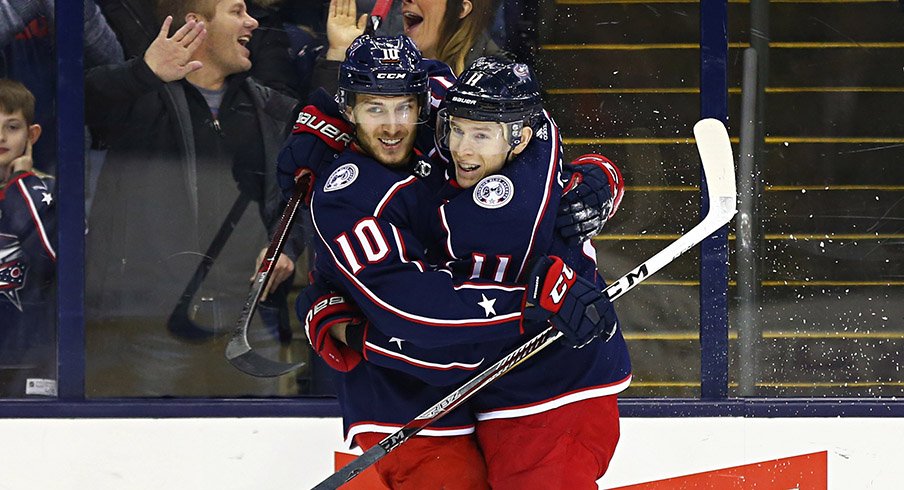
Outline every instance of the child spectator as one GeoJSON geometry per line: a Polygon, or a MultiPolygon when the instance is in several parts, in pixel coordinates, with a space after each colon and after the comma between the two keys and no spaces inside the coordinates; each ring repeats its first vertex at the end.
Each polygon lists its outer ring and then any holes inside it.
{"type": "Polygon", "coordinates": [[[0,397],[22,397],[26,395],[56,396],[55,268],[56,254],[55,250],[56,228],[54,206],[54,179],[33,169],[32,149],[41,134],[41,126],[35,123],[35,96],[18,81],[0,79],[0,397]]]}

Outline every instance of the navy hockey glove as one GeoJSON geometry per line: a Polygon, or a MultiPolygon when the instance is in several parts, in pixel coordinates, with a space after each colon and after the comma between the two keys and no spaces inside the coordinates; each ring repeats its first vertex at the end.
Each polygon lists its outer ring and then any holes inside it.
{"type": "Polygon", "coordinates": [[[586,154],[563,166],[563,176],[569,180],[563,192],[556,220],[556,229],[569,245],[575,245],[593,237],[599,233],[607,222],[617,211],[624,193],[624,181],[618,168],[608,158],[595,154],[586,154]]]}
{"type": "Polygon", "coordinates": [[[296,301],[296,311],[300,319],[304,322],[305,332],[314,351],[332,368],[342,372],[350,371],[361,362],[366,322],[357,307],[340,294],[315,283],[305,288],[300,292],[296,301]],[[335,325],[346,323],[346,344],[330,336],[330,329],[335,325]]]}
{"type": "Polygon", "coordinates": [[[291,195],[296,181],[303,169],[309,169],[316,177],[329,165],[351,140],[352,126],[342,118],[335,101],[321,90],[311,95],[312,104],[305,107],[300,111],[292,132],[277,159],[277,181],[286,198],[291,195]]]}
{"type": "Polygon", "coordinates": [[[526,294],[524,317],[529,322],[548,321],[563,334],[563,342],[575,348],[581,348],[599,336],[608,341],[615,332],[617,325],[617,316],[610,300],[594,283],[580,277],[559,258],[555,256],[537,258],[531,265],[526,294]]]}

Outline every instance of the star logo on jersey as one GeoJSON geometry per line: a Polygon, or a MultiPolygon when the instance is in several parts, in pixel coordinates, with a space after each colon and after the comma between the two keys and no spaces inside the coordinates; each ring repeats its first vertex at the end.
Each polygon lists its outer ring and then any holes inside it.
{"type": "Polygon", "coordinates": [[[487,209],[495,209],[503,207],[511,201],[514,193],[514,186],[510,179],[502,175],[491,175],[481,180],[475,187],[473,194],[473,198],[476,204],[487,209]]]}
{"type": "Polygon", "coordinates": [[[23,310],[18,291],[24,287],[27,270],[24,253],[17,238],[12,235],[0,234],[0,295],[7,298],[19,311],[23,310]]]}
{"type": "Polygon", "coordinates": [[[53,199],[52,195],[48,192],[43,192],[41,202],[48,206],[52,204],[53,203],[53,199]]]}
{"type": "Polygon", "coordinates": [[[548,128],[547,130],[547,125],[544,124],[536,133],[536,137],[540,139],[541,140],[546,141],[549,139],[548,128]]]}
{"type": "Polygon", "coordinates": [[[356,179],[359,173],[357,166],[353,164],[349,163],[341,166],[332,172],[328,178],[323,188],[324,192],[330,192],[342,189],[352,184],[356,179]]]}
{"type": "Polygon", "coordinates": [[[388,341],[391,343],[396,343],[397,345],[398,350],[401,351],[402,349],[402,343],[406,340],[395,337],[393,337],[388,341]]]}
{"type": "Polygon", "coordinates": [[[482,301],[477,303],[485,310],[485,314],[488,319],[491,315],[495,316],[497,314],[494,308],[495,302],[496,302],[496,298],[491,299],[487,298],[484,294],[481,293],[482,301]]]}

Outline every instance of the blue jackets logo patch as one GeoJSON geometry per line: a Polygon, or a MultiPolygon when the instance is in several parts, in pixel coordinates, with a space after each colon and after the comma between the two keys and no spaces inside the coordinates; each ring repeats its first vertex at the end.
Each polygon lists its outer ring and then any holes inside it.
{"type": "Polygon", "coordinates": [[[481,180],[475,187],[473,194],[473,198],[476,204],[484,208],[491,209],[501,208],[510,202],[514,193],[514,186],[510,179],[502,175],[491,175],[481,180]]]}
{"type": "Polygon", "coordinates": [[[357,166],[350,163],[341,166],[332,172],[323,188],[324,192],[329,192],[338,190],[347,187],[355,181],[359,173],[357,166]]]}
{"type": "Polygon", "coordinates": [[[21,312],[23,308],[19,296],[18,291],[24,287],[27,269],[24,253],[16,237],[11,235],[0,234],[0,295],[4,296],[21,312]]]}

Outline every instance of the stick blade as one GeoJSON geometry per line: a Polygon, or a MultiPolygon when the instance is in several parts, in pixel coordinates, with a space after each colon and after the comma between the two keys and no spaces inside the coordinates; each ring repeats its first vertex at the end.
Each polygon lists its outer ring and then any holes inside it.
{"type": "Polygon", "coordinates": [[[229,357],[229,351],[227,348],[227,359],[232,365],[243,372],[252,376],[268,378],[280,376],[291,372],[300,368],[306,364],[304,362],[292,363],[286,363],[269,359],[252,350],[248,350],[234,355],[234,357],[229,357]]]}
{"type": "Polygon", "coordinates": [[[239,326],[228,343],[225,350],[225,356],[232,365],[241,371],[252,376],[265,378],[281,376],[302,367],[306,363],[288,363],[272,360],[263,356],[252,349],[247,337],[247,329],[244,324],[239,326]]]}
{"type": "Polygon", "coordinates": [[[203,327],[190,319],[188,312],[188,305],[180,303],[169,316],[166,324],[168,332],[174,337],[180,340],[190,343],[204,343],[217,337],[224,333],[203,327]]]}
{"type": "Polygon", "coordinates": [[[727,130],[723,123],[719,119],[707,118],[697,122],[693,129],[705,175],[710,207],[721,216],[733,216],[737,210],[737,198],[733,151],[727,130]]]}

